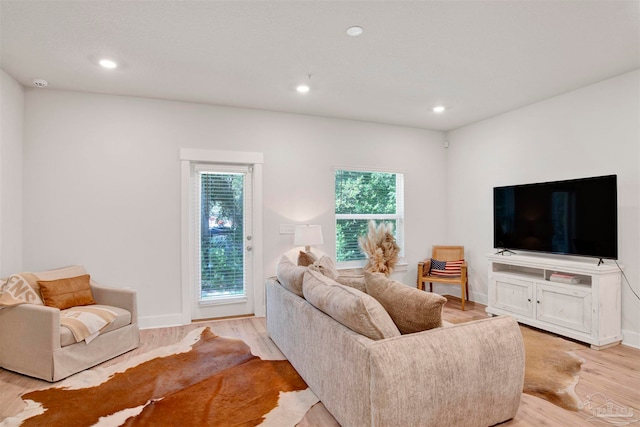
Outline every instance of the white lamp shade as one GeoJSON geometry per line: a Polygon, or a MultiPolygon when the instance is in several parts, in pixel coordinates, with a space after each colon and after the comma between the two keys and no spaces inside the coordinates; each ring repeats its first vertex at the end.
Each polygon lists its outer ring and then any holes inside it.
{"type": "Polygon", "coordinates": [[[321,227],[320,225],[298,225],[295,227],[294,238],[294,245],[299,246],[307,246],[318,245],[323,244],[323,237],[321,227]]]}

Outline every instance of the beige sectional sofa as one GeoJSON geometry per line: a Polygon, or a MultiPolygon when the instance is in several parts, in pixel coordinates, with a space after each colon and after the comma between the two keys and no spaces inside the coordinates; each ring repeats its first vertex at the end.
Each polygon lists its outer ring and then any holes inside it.
{"type": "MultiPolygon", "coordinates": [[[[295,287],[299,285],[299,277],[294,279],[294,287],[284,285],[275,277],[266,281],[267,329],[271,338],[339,423],[344,427],[422,426],[490,426],[513,418],[517,412],[522,391],[524,372],[524,349],[521,334],[516,321],[509,317],[499,317],[429,330],[374,340],[352,330],[317,308],[308,301],[295,287]]],[[[318,275],[305,272],[303,281],[318,280],[318,275]]],[[[348,287],[330,279],[332,286],[348,287]]],[[[298,276],[304,271],[296,266],[298,276]]],[[[349,296],[359,291],[348,290],[349,296]]]]}

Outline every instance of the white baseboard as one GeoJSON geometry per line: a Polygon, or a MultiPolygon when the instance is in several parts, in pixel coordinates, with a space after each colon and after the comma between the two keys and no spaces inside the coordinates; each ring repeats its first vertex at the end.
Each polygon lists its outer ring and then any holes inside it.
{"type": "Polygon", "coordinates": [[[470,291],[469,300],[485,305],[485,306],[488,305],[488,296],[485,294],[481,294],[475,293],[470,291]]]}
{"type": "Polygon", "coordinates": [[[178,313],[174,314],[155,316],[138,317],[139,328],[142,329],[161,328],[166,327],[179,326],[184,325],[182,313],[178,313]]]}
{"type": "Polygon", "coordinates": [[[626,330],[622,330],[623,338],[622,344],[639,349],[640,349],[640,333],[639,333],[632,331],[626,330]]]}
{"type": "MultiPolygon", "coordinates": [[[[441,295],[449,295],[461,298],[461,292],[459,286],[453,286],[434,284],[433,289],[434,293],[437,293],[441,295]]],[[[470,291],[469,293],[468,300],[482,304],[487,306],[488,300],[488,296],[485,294],[481,294],[470,291]]],[[[428,291],[428,284],[424,284],[427,291],[428,291]]]]}

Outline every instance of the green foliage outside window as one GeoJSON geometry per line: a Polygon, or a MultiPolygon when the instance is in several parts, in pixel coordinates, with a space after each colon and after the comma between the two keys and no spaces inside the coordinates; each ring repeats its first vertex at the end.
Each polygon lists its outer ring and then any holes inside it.
{"type": "MultiPolygon", "coordinates": [[[[366,234],[367,230],[367,225],[371,215],[395,215],[397,211],[397,198],[396,177],[395,173],[336,170],[335,177],[336,249],[337,254],[336,258],[338,262],[358,260],[364,260],[365,256],[360,249],[358,243],[358,236],[366,234]]],[[[378,217],[377,222],[392,222],[396,231],[396,219],[382,219],[378,217]]]]}

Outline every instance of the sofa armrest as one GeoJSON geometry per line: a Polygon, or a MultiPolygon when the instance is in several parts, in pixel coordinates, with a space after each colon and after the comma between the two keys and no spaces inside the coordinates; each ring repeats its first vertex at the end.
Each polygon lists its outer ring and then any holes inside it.
{"type": "Polygon", "coordinates": [[[61,348],[60,343],[60,310],[48,306],[29,304],[24,304],[0,309],[0,366],[19,372],[28,372],[33,370],[47,372],[50,368],[53,353],[61,348]]]}
{"type": "MultiPolygon", "coordinates": [[[[55,308],[42,305],[30,304],[16,305],[18,306],[7,307],[0,310],[0,343],[15,343],[19,342],[26,346],[32,347],[38,351],[44,351],[45,348],[48,349],[60,348],[60,310],[55,308]]],[[[2,345],[2,348],[12,347],[13,344],[8,346],[2,345]]]]}
{"type": "Polygon", "coordinates": [[[131,289],[106,287],[98,283],[91,279],[91,287],[94,299],[98,304],[114,306],[127,310],[131,313],[131,323],[137,323],[137,298],[136,291],[131,289]]]}
{"type": "Polygon", "coordinates": [[[494,425],[512,418],[516,415],[520,401],[524,378],[524,347],[519,326],[513,318],[505,316],[421,332],[375,342],[371,348],[372,426],[400,425],[441,426],[445,425],[466,426],[494,425]]]}
{"type": "Polygon", "coordinates": [[[268,279],[266,283],[266,321],[268,334],[274,342],[316,395],[343,427],[370,427],[370,398],[369,353],[368,346],[374,341],[351,330],[314,307],[307,301],[287,289],[274,279],[268,279]]]}

